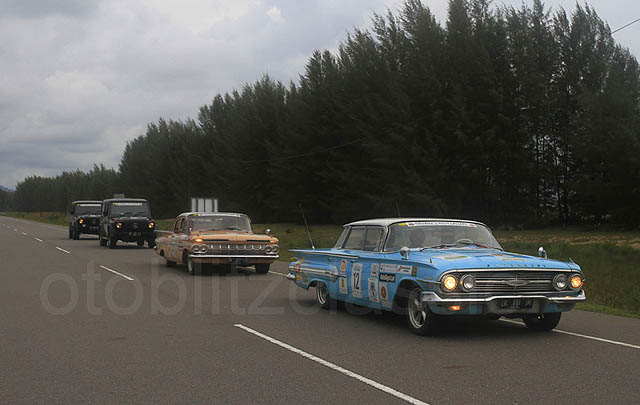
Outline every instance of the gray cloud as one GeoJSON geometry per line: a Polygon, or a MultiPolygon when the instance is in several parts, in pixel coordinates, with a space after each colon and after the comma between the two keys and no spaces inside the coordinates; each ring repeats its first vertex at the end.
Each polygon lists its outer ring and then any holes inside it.
{"type": "MultiPolygon", "coordinates": [[[[147,124],[161,117],[178,119],[197,115],[198,107],[211,101],[215,94],[232,90],[257,79],[265,72],[284,82],[297,79],[313,50],[336,47],[353,28],[368,25],[373,12],[384,13],[387,7],[395,11],[403,0],[236,0],[192,0],[188,1],[126,0],[95,1],[73,0],[41,1],[0,0],[0,59],[3,65],[0,80],[0,184],[12,187],[27,175],[54,175],[64,170],[89,169],[95,162],[116,168],[126,142],[143,133],[147,124]]],[[[640,6],[621,0],[592,2],[599,14],[615,28],[640,15],[640,6]]],[[[616,39],[636,53],[640,52],[640,23],[616,34],[616,39]]],[[[424,0],[441,22],[446,20],[447,0],[424,0]]],[[[546,1],[551,6],[561,5],[571,11],[575,6],[574,0],[546,1]]],[[[506,4],[521,5],[521,0],[508,0],[506,4]]]]}

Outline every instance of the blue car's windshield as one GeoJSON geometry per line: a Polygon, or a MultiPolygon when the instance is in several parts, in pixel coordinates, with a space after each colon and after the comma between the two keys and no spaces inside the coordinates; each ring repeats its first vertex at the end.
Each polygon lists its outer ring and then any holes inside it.
{"type": "Polygon", "coordinates": [[[409,222],[394,224],[389,227],[389,235],[386,242],[384,251],[396,251],[403,247],[416,248],[438,248],[461,247],[469,246],[502,249],[500,245],[494,237],[488,228],[482,225],[470,222],[442,221],[423,221],[419,222],[409,222]]]}

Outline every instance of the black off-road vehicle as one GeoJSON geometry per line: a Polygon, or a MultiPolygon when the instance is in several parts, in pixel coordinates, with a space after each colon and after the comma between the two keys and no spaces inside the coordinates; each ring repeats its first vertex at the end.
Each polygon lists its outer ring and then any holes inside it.
{"type": "Polygon", "coordinates": [[[91,234],[98,235],[99,229],[101,207],[102,201],[81,200],[72,202],[70,212],[71,216],[69,224],[69,238],[71,239],[78,240],[81,234],[91,234]]]}
{"type": "Polygon", "coordinates": [[[101,246],[107,246],[112,249],[116,247],[118,241],[132,242],[136,242],[139,247],[143,247],[145,240],[150,248],[155,246],[156,233],[155,230],[155,223],[152,219],[148,201],[143,199],[120,198],[118,199],[106,199],[102,203],[100,222],[99,237],[101,246]]]}

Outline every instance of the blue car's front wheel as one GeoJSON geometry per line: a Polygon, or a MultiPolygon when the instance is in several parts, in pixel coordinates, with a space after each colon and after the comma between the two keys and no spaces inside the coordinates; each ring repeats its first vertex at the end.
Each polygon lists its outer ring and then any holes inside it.
{"type": "Polygon", "coordinates": [[[323,283],[318,282],[316,286],[316,298],[319,305],[324,309],[329,309],[330,307],[331,300],[327,286],[323,283]]]}
{"type": "Polygon", "coordinates": [[[421,300],[421,291],[419,288],[415,288],[410,291],[407,301],[406,312],[408,324],[412,332],[419,335],[429,335],[436,332],[437,315],[432,312],[426,303],[421,300]]]}

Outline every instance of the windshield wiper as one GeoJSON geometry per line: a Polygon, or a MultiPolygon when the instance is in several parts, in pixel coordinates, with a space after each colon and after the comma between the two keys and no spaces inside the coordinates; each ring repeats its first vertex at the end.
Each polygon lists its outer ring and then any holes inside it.
{"type": "Polygon", "coordinates": [[[441,245],[437,245],[426,247],[421,248],[420,251],[423,251],[427,249],[437,249],[449,247],[454,247],[457,245],[455,244],[439,244],[441,245]]]}

